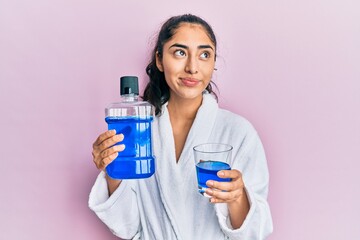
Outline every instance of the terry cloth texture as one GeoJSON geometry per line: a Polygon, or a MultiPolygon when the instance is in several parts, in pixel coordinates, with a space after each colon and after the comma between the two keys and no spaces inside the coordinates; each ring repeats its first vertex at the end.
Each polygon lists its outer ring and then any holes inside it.
{"type": "Polygon", "coordinates": [[[164,239],[170,240],[207,239],[257,240],[266,238],[272,231],[272,220],[267,200],[269,176],[264,150],[257,133],[251,124],[241,116],[219,108],[214,98],[209,94],[203,94],[203,101],[188,135],[187,139],[178,163],[176,161],[175,148],[172,130],[166,103],[164,104],[161,116],[154,119],[153,126],[153,147],[156,158],[156,172],[151,178],[136,180],[123,180],[118,189],[109,197],[104,172],[100,173],[91,191],[89,199],[89,206],[97,215],[111,230],[117,236],[123,239],[143,239],[147,240],[164,239]],[[250,210],[242,226],[238,229],[232,229],[230,222],[226,203],[216,204],[211,204],[208,199],[198,193],[193,147],[202,143],[224,143],[233,145],[232,168],[240,170],[244,181],[247,195],[250,202],[250,210]]]}

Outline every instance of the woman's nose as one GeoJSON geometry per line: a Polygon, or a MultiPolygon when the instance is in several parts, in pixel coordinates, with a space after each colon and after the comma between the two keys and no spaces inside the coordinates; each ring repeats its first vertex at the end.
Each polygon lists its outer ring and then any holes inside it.
{"type": "Polygon", "coordinates": [[[192,74],[194,74],[198,73],[198,67],[196,59],[192,58],[194,57],[189,57],[187,63],[185,67],[185,72],[192,74]]]}

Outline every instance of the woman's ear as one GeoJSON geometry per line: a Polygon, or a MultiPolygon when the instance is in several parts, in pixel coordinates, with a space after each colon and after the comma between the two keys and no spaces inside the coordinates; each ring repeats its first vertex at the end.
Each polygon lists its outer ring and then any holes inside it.
{"type": "Polygon", "coordinates": [[[159,52],[156,52],[156,65],[159,70],[159,71],[163,72],[163,66],[161,61],[159,52]]]}

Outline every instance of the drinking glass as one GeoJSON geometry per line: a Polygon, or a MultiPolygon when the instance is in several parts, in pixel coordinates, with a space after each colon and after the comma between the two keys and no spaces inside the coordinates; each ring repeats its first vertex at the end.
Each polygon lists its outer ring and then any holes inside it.
{"type": "Polygon", "coordinates": [[[221,170],[230,170],[231,156],[233,147],[229,144],[215,143],[206,143],[195,146],[193,149],[195,160],[197,177],[198,185],[198,192],[204,196],[209,197],[205,192],[207,188],[206,183],[208,180],[212,180],[222,182],[229,182],[232,180],[229,178],[221,178],[217,176],[217,172],[221,170]]]}

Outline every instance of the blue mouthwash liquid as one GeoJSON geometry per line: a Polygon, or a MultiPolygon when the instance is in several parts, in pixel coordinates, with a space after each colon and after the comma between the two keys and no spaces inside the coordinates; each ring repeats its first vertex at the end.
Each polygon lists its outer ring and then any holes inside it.
{"type": "Polygon", "coordinates": [[[206,183],[208,180],[212,180],[222,182],[229,182],[232,180],[229,178],[220,178],[217,176],[217,172],[221,170],[230,170],[231,168],[228,164],[223,162],[217,161],[202,161],[204,162],[200,162],[196,165],[196,169],[198,182],[199,193],[204,194],[206,189],[207,189],[206,183]]]}
{"type": "Polygon", "coordinates": [[[115,129],[117,134],[123,133],[124,137],[124,141],[117,143],[126,145],[124,151],[118,153],[118,157],[106,167],[107,174],[114,179],[134,179],[151,177],[155,171],[155,162],[152,154],[151,139],[151,123],[154,117],[150,116],[143,119],[136,117],[106,117],[105,120],[108,124],[108,130],[115,129]]]}

